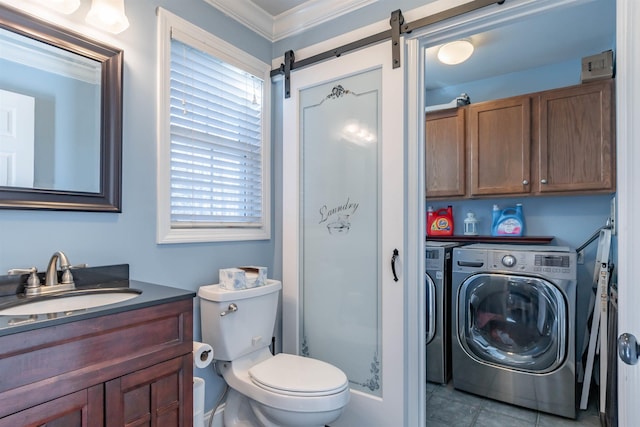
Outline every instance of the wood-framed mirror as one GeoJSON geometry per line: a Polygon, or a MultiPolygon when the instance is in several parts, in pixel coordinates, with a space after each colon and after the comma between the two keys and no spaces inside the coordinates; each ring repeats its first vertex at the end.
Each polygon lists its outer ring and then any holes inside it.
{"type": "Polygon", "coordinates": [[[4,5],[0,5],[0,209],[35,209],[121,212],[122,114],[123,51],[4,5]]]}

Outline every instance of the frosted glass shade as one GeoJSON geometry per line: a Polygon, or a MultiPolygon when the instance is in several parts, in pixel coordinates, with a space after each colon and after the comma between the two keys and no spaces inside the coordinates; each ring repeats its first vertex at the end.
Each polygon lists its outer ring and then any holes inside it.
{"type": "Polygon", "coordinates": [[[116,34],[121,32],[129,27],[129,22],[126,16],[124,6],[124,0],[92,0],[91,8],[86,18],[86,22],[100,29],[116,34]]]}
{"type": "Polygon", "coordinates": [[[449,65],[454,65],[459,64],[467,60],[472,54],[474,50],[473,44],[467,40],[457,40],[443,45],[439,48],[437,56],[442,63],[449,65]]]}

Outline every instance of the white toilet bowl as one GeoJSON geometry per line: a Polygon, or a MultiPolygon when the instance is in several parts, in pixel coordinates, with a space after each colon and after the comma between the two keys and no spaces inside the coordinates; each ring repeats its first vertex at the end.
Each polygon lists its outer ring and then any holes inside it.
{"type": "Polygon", "coordinates": [[[345,374],[337,368],[327,363],[317,360],[289,354],[279,354],[272,356],[267,349],[231,362],[222,363],[221,372],[226,382],[231,388],[225,408],[225,427],[255,426],[266,427],[319,427],[327,425],[339,417],[349,400],[349,385],[345,374]]]}
{"type": "Polygon", "coordinates": [[[331,364],[314,359],[288,354],[271,355],[268,347],[274,328],[281,282],[268,280],[264,286],[238,290],[226,290],[217,285],[201,286],[198,291],[201,302],[201,321],[203,341],[212,345],[219,370],[230,388],[224,411],[224,427],[322,427],[335,421],[342,413],[349,400],[349,384],[345,373],[331,364]]]}

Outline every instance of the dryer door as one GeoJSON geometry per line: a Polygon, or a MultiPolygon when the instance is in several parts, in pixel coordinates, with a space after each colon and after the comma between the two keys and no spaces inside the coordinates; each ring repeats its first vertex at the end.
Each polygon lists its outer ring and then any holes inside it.
{"type": "Polygon", "coordinates": [[[426,282],[426,344],[429,344],[432,340],[435,334],[436,326],[436,290],[435,285],[429,274],[425,274],[426,282]]]}
{"type": "Polygon", "coordinates": [[[550,282],[539,278],[515,275],[482,273],[470,276],[462,283],[458,296],[458,338],[468,354],[479,361],[499,366],[512,368],[533,373],[546,373],[554,370],[564,362],[567,343],[567,304],[562,293],[550,282]]]}

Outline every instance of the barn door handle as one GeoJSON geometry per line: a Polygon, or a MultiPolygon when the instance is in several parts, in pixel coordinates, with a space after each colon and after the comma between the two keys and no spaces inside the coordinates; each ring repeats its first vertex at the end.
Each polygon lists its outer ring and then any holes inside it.
{"type": "Polygon", "coordinates": [[[397,275],[395,266],[397,258],[399,257],[399,253],[398,249],[394,249],[393,254],[391,260],[391,266],[394,279],[395,283],[396,282],[399,280],[397,275]]]}

